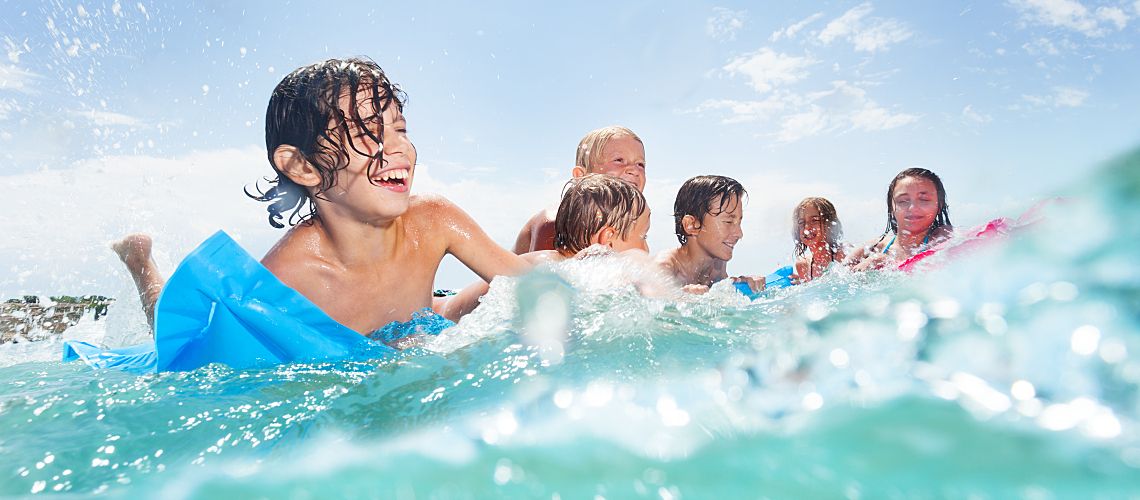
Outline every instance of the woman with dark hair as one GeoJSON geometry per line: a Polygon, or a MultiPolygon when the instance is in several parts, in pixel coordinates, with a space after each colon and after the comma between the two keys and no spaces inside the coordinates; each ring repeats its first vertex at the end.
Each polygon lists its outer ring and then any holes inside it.
{"type": "Polygon", "coordinates": [[[950,221],[945,187],[939,177],[929,170],[921,168],[908,168],[896,175],[889,185],[887,196],[887,224],[883,234],[879,238],[852,252],[847,262],[855,272],[882,268],[891,263],[901,263],[918,253],[950,237],[954,229],[950,221]]]}

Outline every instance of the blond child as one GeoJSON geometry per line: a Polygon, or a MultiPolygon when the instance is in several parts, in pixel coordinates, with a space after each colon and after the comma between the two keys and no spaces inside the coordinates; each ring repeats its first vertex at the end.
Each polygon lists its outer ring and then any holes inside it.
{"type": "MultiPolygon", "coordinates": [[[[647,238],[650,225],[650,212],[643,194],[632,184],[604,174],[586,174],[572,179],[565,185],[554,223],[554,249],[529,252],[521,256],[534,264],[559,262],[568,259],[606,253],[625,253],[648,254],[647,238]]],[[[488,282],[480,281],[465,288],[451,298],[437,302],[436,310],[449,320],[456,321],[476,308],[480,299],[488,290],[488,282]]]]}
{"type": "MultiPolygon", "coordinates": [[[[610,126],[588,132],[581,140],[577,148],[575,164],[571,171],[572,177],[576,178],[592,173],[604,174],[627,181],[640,192],[645,187],[645,155],[643,142],[635,133],[626,127],[610,126]]],[[[556,216],[554,209],[545,209],[532,216],[520,231],[515,243],[514,252],[520,254],[534,251],[555,249],[555,230],[554,223],[556,216]]]]}

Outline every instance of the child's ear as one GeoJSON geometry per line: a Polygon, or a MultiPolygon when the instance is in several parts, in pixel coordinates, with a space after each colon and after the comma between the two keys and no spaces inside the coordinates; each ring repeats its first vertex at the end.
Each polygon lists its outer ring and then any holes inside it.
{"type": "Polygon", "coordinates": [[[585,176],[588,172],[584,167],[580,166],[576,166],[572,168],[572,177],[577,178],[585,176]]]}
{"type": "Polygon", "coordinates": [[[606,226],[599,231],[596,235],[596,242],[593,243],[609,246],[615,240],[618,230],[611,226],[606,226]]]}
{"type": "Polygon", "coordinates": [[[686,234],[691,236],[696,235],[699,231],[701,227],[699,222],[694,215],[685,215],[682,219],[681,223],[684,230],[686,234]]]}
{"type": "Polygon", "coordinates": [[[321,177],[319,172],[304,156],[297,147],[289,145],[281,145],[276,148],[273,155],[273,161],[277,169],[298,185],[309,187],[315,187],[321,184],[321,177]]]}

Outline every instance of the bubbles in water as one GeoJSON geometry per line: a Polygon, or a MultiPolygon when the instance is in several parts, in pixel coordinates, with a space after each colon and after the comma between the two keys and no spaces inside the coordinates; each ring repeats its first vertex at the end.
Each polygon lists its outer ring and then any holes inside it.
{"type": "Polygon", "coordinates": [[[1089,356],[1095,353],[1098,347],[1101,335],[1099,329],[1091,325],[1082,325],[1073,331],[1071,338],[1071,347],[1074,353],[1084,356],[1089,356]]]}

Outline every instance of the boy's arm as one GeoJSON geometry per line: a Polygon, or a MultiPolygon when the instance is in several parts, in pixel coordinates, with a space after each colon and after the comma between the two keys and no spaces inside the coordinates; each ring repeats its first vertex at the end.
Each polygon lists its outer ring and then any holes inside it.
{"type": "Polygon", "coordinates": [[[441,197],[434,197],[428,202],[429,210],[428,216],[433,218],[444,233],[440,235],[446,242],[446,252],[454,256],[484,280],[489,282],[497,275],[520,275],[530,270],[531,264],[521,257],[503,248],[494,242],[468,214],[452,202],[441,197]]]}

